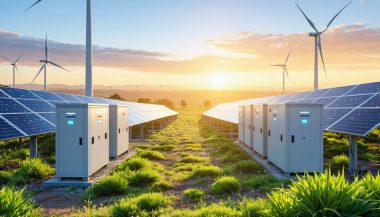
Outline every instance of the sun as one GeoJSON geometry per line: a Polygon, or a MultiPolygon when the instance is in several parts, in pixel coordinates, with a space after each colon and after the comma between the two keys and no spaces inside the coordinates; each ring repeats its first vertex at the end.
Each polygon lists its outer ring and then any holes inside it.
{"type": "Polygon", "coordinates": [[[225,87],[226,83],[226,81],[225,77],[221,74],[215,74],[210,77],[210,83],[213,88],[217,88],[219,89],[225,87]]]}

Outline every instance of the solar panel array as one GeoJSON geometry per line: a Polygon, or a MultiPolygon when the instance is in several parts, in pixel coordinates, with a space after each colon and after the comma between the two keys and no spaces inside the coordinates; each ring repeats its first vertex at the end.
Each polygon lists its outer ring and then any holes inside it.
{"type": "Polygon", "coordinates": [[[137,125],[167,117],[177,115],[178,113],[161,105],[146,104],[122,101],[100,98],[60,93],[47,92],[10,88],[0,88],[0,140],[4,140],[14,138],[37,135],[55,131],[55,105],[58,103],[68,103],[72,102],[77,103],[94,103],[119,104],[128,105],[129,113],[129,125],[132,126],[137,125]]]}
{"type": "Polygon", "coordinates": [[[269,97],[252,99],[228,103],[224,103],[217,105],[202,114],[206,116],[233,123],[238,124],[238,106],[245,105],[265,103],[269,104],[274,103],[315,103],[324,105],[324,130],[362,136],[366,135],[380,125],[380,82],[347,86],[293,94],[289,94],[269,97]]]}

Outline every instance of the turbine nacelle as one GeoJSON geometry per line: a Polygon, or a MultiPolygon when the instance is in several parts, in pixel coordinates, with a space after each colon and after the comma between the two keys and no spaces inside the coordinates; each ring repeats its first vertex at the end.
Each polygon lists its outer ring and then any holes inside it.
{"type": "Polygon", "coordinates": [[[319,32],[310,32],[309,35],[311,37],[316,37],[321,35],[323,33],[319,32]]]}

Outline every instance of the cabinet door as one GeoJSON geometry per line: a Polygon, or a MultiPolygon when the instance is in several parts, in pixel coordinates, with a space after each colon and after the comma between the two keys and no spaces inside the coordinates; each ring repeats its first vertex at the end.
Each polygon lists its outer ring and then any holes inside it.
{"type": "Polygon", "coordinates": [[[118,155],[128,150],[129,133],[128,130],[128,108],[124,107],[119,107],[118,110],[118,134],[118,142],[117,147],[118,145],[117,153],[118,155]]]}
{"type": "Polygon", "coordinates": [[[293,108],[289,108],[289,113],[290,117],[289,122],[289,131],[288,144],[289,146],[287,155],[288,157],[288,167],[291,171],[298,172],[305,172],[303,171],[313,172],[315,168],[319,168],[320,162],[321,139],[320,110],[318,107],[310,107],[308,108],[297,107],[293,108]]]}
{"type": "Polygon", "coordinates": [[[245,106],[244,109],[244,119],[245,125],[244,142],[247,146],[251,146],[251,123],[250,106],[245,106]]]}
{"type": "Polygon", "coordinates": [[[266,129],[264,129],[263,123],[263,110],[261,106],[255,106],[254,109],[253,116],[254,122],[253,120],[254,128],[253,133],[254,131],[253,138],[253,149],[257,152],[262,155],[264,155],[264,142],[263,137],[266,129]]]}
{"type": "Polygon", "coordinates": [[[244,112],[243,107],[239,107],[239,120],[238,131],[238,135],[239,141],[243,141],[244,135],[244,120],[243,115],[244,117],[243,110],[244,112]]]}
{"type": "Polygon", "coordinates": [[[58,138],[59,140],[57,148],[57,175],[60,177],[84,177],[84,150],[87,145],[85,144],[86,138],[84,138],[84,114],[83,109],[79,108],[72,108],[70,109],[66,109],[62,112],[62,108],[58,114],[58,121],[59,123],[57,131],[58,138]]]}
{"type": "Polygon", "coordinates": [[[272,107],[268,107],[268,159],[277,166],[282,169],[284,169],[285,163],[285,137],[284,133],[285,129],[284,123],[285,125],[285,111],[283,106],[274,106],[272,107]]]}

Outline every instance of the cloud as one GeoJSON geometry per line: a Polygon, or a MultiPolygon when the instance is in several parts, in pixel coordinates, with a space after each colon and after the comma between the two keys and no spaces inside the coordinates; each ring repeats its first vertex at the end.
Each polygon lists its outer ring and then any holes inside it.
{"type": "MultiPolygon", "coordinates": [[[[220,39],[210,40],[207,42],[214,46],[234,51],[259,56],[251,62],[257,70],[267,68],[267,65],[281,63],[284,61],[288,51],[293,48],[292,56],[289,62],[292,68],[302,70],[309,69],[313,66],[314,44],[314,38],[308,37],[306,33],[280,34],[254,34],[256,33],[244,34],[239,33],[220,39]]],[[[372,68],[380,68],[380,28],[371,28],[363,24],[360,23],[356,24],[339,26],[325,32],[322,36],[323,51],[326,64],[330,68],[341,70],[358,70],[372,68]]]]}

